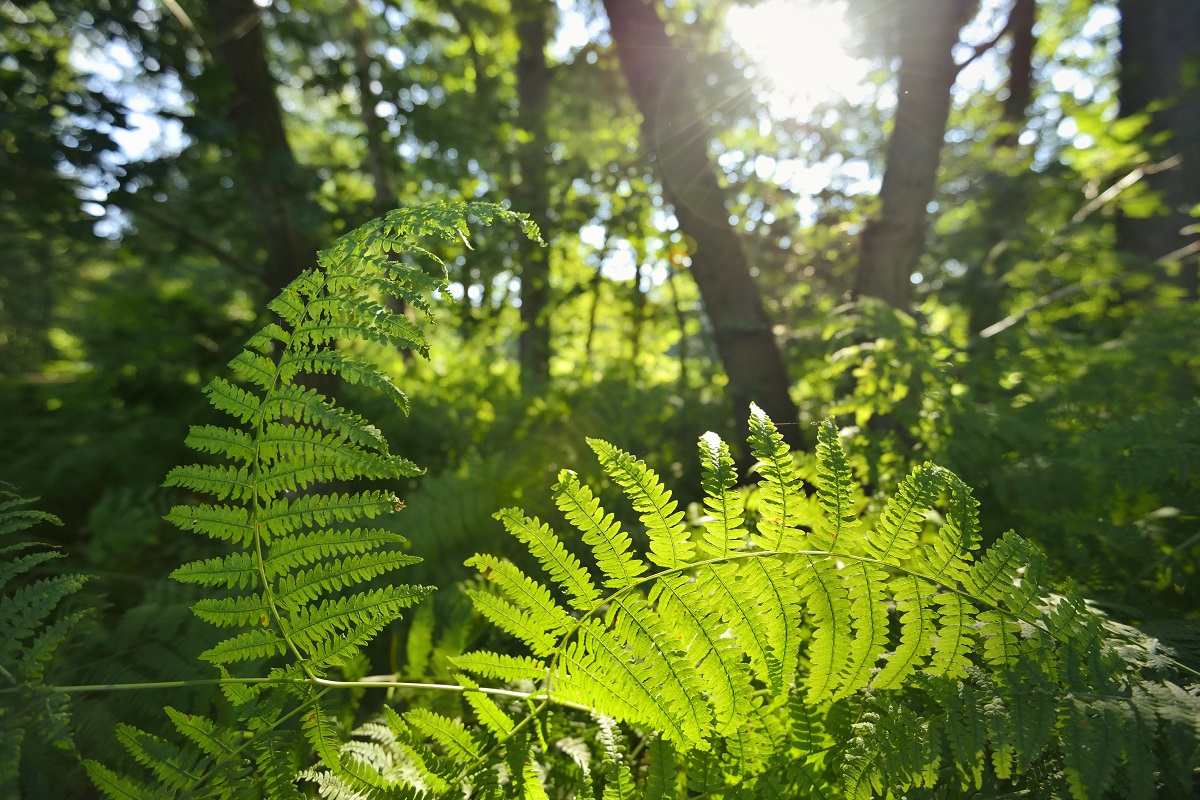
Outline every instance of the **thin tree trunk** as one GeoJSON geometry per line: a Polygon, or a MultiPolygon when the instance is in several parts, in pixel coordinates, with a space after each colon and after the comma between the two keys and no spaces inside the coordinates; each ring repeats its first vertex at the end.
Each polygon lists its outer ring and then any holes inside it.
{"type": "Polygon", "coordinates": [[[252,0],[205,0],[212,34],[207,38],[217,67],[226,74],[232,86],[227,98],[210,98],[206,101],[215,112],[219,101],[233,128],[237,173],[252,199],[251,211],[258,226],[266,254],[262,277],[270,293],[277,293],[303,270],[315,266],[316,240],[309,233],[318,222],[318,213],[309,198],[309,187],[288,143],[274,81],[269,71],[259,10],[252,0]]]}
{"type": "MultiPolygon", "coordinates": [[[[1007,20],[1003,33],[1011,36],[1012,46],[1008,56],[1008,94],[1001,105],[1004,130],[994,144],[1001,174],[984,213],[983,224],[986,240],[995,243],[979,264],[972,266],[965,277],[964,296],[968,311],[968,329],[976,338],[972,342],[980,365],[989,360],[994,351],[988,342],[978,334],[1001,317],[1006,287],[1004,277],[1012,267],[1015,256],[1009,252],[1008,240],[1011,235],[1011,210],[1022,208],[1025,182],[1002,173],[1010,162],[1019,156],[1015,152],[1033,95],[1033,54],[1035,47],[1036,0],[1016,0],[1007,20]]],[[[979,384],[981,392],[990,383],[984,381],[979,384]]]]}
{"type": "Polygon", "coordinates": [[[1179,262],[1178,284],[1192,300],[1197,297],[1200,242],[1197,220],[1189,215],[1190,208],[1200,202],[1200,85],[1195,76],[1195,65],[1200,62],[1200,3],[1195,0],[1120,0],[1121,38],[1119,104],[1122,117],[1143,113],[1154,104],[1165,102],[1166,106],[1151,113],[1148,136],[1166,132],[1166,142],[1149,147],[1156,162],[1177,154],[1182,156],[1178,167],[1146,176],[1146,182],[1160,197],[1165,213],[1144,219],[1120,218],[1117,228],[1119,249],[1132,253],[1149,263],[1165,258],[1179,262]],[[1190,81],[1183,80],[1189,65],[1194,75],[1190,81]]]}
{"type": "Polygon", "coordinates": [[[677,281],[679,280],[678,271],[672,268],[668,276],[667,283],[670,290],[672,304],[680,337],[677,350],[679,369],[679,378],[678,383],[681,394],[690,387],[690,380],[687,363],[690,350],[686,322],[686,314],[681,304],[677,281]]]}
{"type": "Polygon", "coordinates": [[[886,166],[880,194],[881,207],[876,217],[869,221],[861,237],[854,295],[878,297],[896,308],[907,309],[911,294],[911,279],[924,246],[928,203],[933,199],[950,107],[950,91],[959,71],[951,54],[958,37],[974,0],[911,0],[905,3],[899,17],[897,52],[900,58],[897,106],[886,154],[886,166]]]}
{"type": "Polygon", "coordinates": [[[391,209],[397,203],[390,177],[390,159],[383,138],[385,123],[375,111],[380,99],[372,87],[370,46],[371,39],[365,11],[360,0],[348,0],[347,9],[351,16],[351,43],[354,55],[355,77],[359,98],[359,117],[364,129],[366,152],[365,166],[372,179],[374,191],[373,208],[376,214],[381,214],[391,209]]]}
{"type": "MultiPolygon", "coordinates": [[[[541,0],[514,0],[513,11],[516,16],[519,47],[516,74],[518,105],[518,124],[524,139],[518,144],[517,159],[520,182],[513,192],[514,209],[527,213],[547,233],[549,190],[546,172],[548,140],[546,121],[550,83],[550,71],[546,56],[550,28],[549,5],[541,0]]],[[[519,247],[521,291],[520,313],[522,325],[517,344],[522,392],[533,395],[543,389],[549,376],[550,342],[550,323],[548,311],[550,267],[548,249],[523,241],[519,247]]]]}
{"type": "MultiPolygon", "coordinates": [[[[1012,37],[1012,46],[1007,59],[1009,71],[1008,94],[1002,104],[1002,120],[1019,127],[1026,119],[1026,113],[1032,99],[1033,89],[1033,54],[1036,43],[1034,28],[1036,20],[1036,0],[1016,0],[1008,19],[1007,28],[1012,37]]],[[[1015,144],[1020,131],[1012,131],[1010,144],[1015,144]]]]}
{"type": "Polygon", "coordinates": [[[648,305],[646,292],[643,288],[643,281],[649,286],[649,263],[639,255],[638,266],[633,279],[631,321],[631,351],[629,360],[631,377],[636,381],[638,373],[637,362],[641,352],[641,343],[643,330],[647,316],[648,305]]]}
{"type": "Polygon", "coordinates": [[[683,47],[675,47],[654,4],[645,0],[603,0],[623,74],[642,117],[642,141],[682,230],[697,242],[690,267],[712,326],[715,344],[728,378],[727,390],[740,429],[745,432],[751,403],[757,403],[778,424],[790,444],[799,445],[798,412],[789,395],[790,381],[759,292],[736,233],[728,223],[729,209],[726,194],[717,181],[717,168],[707,149],[712,134],[694,96],[689,77],[694,70],[683,47]]]}

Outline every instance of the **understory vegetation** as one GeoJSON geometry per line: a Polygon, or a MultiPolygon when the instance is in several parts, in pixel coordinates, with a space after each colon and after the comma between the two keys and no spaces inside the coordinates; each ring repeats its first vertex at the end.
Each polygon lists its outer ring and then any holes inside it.
{"type": "MultiPolygon", "coordinates": [[[[87,612],[59,605],[85,583],[77,574],[26,582],[4,595],[5,671],[15,701],[5,707],[6,783],[15,787],[27,738],[72,752],[71,694],[213,686],[222,696],[208,715],[166,705],[171,737],[117,722],[117,739],[138,767],[134,776],[91,759],[83,763],[91,780],[108,797],[292,797],[308,782],[324,797],[509,796],[870,796],[876,793],[1018,791],[1079,797],[1154,796],[1158,787],[1182,797],[1191,790],[1200,700],[1185,687],[1196,672],[1147,634],[1109,619],[1069,586],[1056,591],[1045,554],[1010,530],[983,549],[977,500],[956,474],[929,462],[917,465],[889,492],[866,500],[832,419],[817,424],[815,452],[794,455],[767,414],[752,404],[748,444],[758,482],[742,490],[730,447],[713,431],[699,438],[700,501],[685,511],[646,461],[601,439],[587,439],[608,486],[626,497],[614,515],[573,469],[561,469],[549,497],[573,532],[566,537],[520,508],[499,509],[494,516],[522,547],[513,560],[482,552],[465,561],[479,576],[462,584],[471,605],[439,625],[432,613],[415,617],[399,650],[405,666],[391,674],[371,674],[374,641],[436,587],[392,582],[391,574],[419,563],[404,536],[400,497],[371,485],[418,476],[422,468],[392,450],[378,427],[334,398],[330,385],[367,388],[407,411],[409,398],[370,358],[399,347],[429,354],[421,326],[388,308],[398,300],[429,314],[425,296],[442,284],[401,255],[436,257],[416,243],[425,235],[467,239],[467,219],[517,221],[533,239],[538,228],[498,205],[430,205],[393,212],[343,237],[270,304],[278,319],[261,329],[204,392],[228,422],[192,426],[185,444],[208,461],[172,469],[164,482],[198,498],[164,516],[185,532],[215,540],[224,553],[190,560],[170,576],[200,590],[191,612],[221,631],[199,655],[220,677],[126,685],[56,686],[43,683],[45,667],[87,612]],[[440,670],[454,683],[425,682],[440,670]]],[[[8,579],[31,571],[59,554],[22,541],[6,547],[8,579]]],[[[14,498],[0,508],[5,534],[55,519],[14,498]]]]}
{"type": "Polygon", "coordinates": [[[559,800],[822,798],[1193,798],[1200,786],[1200,7],[1192,0],[115,0],[0,0],[0,764],[0,798],[552,798],[559,800]]]}

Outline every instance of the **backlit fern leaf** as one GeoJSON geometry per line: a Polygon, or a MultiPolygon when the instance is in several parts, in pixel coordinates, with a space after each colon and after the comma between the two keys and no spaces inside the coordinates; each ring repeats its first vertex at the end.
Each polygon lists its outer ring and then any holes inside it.
{"type": "Polygon", "coordinates": [[[580,530],[584,542],[591,546],[598,566],[609,578],[604,585],[615,588],[631,586],[646,570],[646,564],[630,554],[631,540],[612,515],[604,511],[589,487],[582,485],[575,474],[568,470],[562,470],[553,493],[556,504],[567,520],[580,530]]]}
{"type": "Polygon", "coordinates": [[[511,509],[497,516],[531,551],[568,599],[565,607],[533,579],[490,557],[476,556],[469,562],[505,588],[513,608],[542,621],[537,630],[513,630],[539,658],[534,660],[485,652],[469,653],[455,662],[476,675],[513,682],[536,680],[546,702],[586,707],[617,721],[656,731],[645,789],[658,797],[665,789],[652,755],[666,751],[692,791],[719,797],[810,796],[866,797],[957,782],[965,791],[995,780],[1095,797],[1118,780],[1155,780],[1144,768],[1139,779],[1125,766],[1149,753],[1158,706],[1135,709],[1114,699],[1132,689],[1094,613],[1071,594],[1055,600],[1046,590],[1044,557],[1016,536],[1006,535],[976,561],[979,533],[975,501],[957,476],[932,465],[918,466],[887,501],[872,525],[861,521],[847,458],[830,421],[818,428],[817,515],[798,481],[789,451],[762,412],[751,420],[751,446],[760,473],[758,519],[753,534],[744,527],[729,450],[712,434],[699,443],[707,517],[702,537],[688,541],[678,529],[670,494],[645,464],[603,442],[589,441],[606,471],[624,489],[648,530],[650,566],[633,552],[630,537],[572,472],[563,471],[553,491],[559,510],[583,534],[607,580],[603,591],[548,526],[511,509]],[[1061,743],[1100,718],[1114,726],[1109,770],[1083,778],[1080,750],[1068,754],[1061,743]],[[944,502],[944,524],[934,528],[932,508],[944,502]],[[1057,759],[1068,765],[1065,773],[1045,766],[1057,759]]]}
{"type": "Polygon", "coordinates": [[[847,540],[852,538],[861,524],[859,520],[851,497],[852,477],[849,463],[839,441],[837,430],[832,420],[824,420],[818,427],[816,454],[817,459],[818,490],[817,495],[819,503],[824,513],[822,518],[814,528],[813,533],[823,538],[825,546],[832,547],[837,546],[840,536],[843,547],[855,543],[847,540]]]}
{"type": "Polygon", "coordinates": [[[743,526],[744,501],[735,489],[738,476],[728,445],[714,433],[708,432],[702,436],[699,442],[702,472],[701,484],[705,494],[704,506],[710,518],[704,524],[704,537],[698,544],[703,558],[713,557],[722,558],[741,548],[746,532],[743,526]]]}
{"type": "Polygon", "coordinates": [[[808,521],[800,511],[804,497],[789,449],[773,423],[758,406],[752,404],[749,423],[751,452],[757,460],[756,468],[762,478],[758,485],[759,491],[760,517],[753,540],[756,545],[765,550],[778,550],[793,551],[802,549],[808,544],[799,527],[808,521]]]}
{"type": "Polygon", "coordinates": [[[598,457],[607,474],[624,490],[634,509],[641,514],[640,520],[646,528],[650,544],[648,559],[658,566],[671,569],[692,561],[694,547],[688,540],[688,533],[682,521],[684,516],[659,478],[643,461],[600,440],[589,438],[588,443],[598,457]]]}

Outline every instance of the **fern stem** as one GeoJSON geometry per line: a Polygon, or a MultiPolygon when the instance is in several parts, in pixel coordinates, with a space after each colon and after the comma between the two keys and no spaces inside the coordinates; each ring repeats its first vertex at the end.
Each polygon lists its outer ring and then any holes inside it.
{"type": "MultiPolygon", "coordinates": [[[[280,383],[279,367],[288,351],[293,347],[294,339],[290,337],[275,363],[275,369],[271,385],[264,394],[264,401],[260,407],[254,425],[254,450],[252,470],[252,483],[253,489],[250,522],[255,548],[255,564],[263,589],[263,596],[282,637],[306,676],[313,682],[320,680],[299,650],[292,637],[289,627],[279,610],[269,577],[266,571],[266,562],[263,550],[263,538],[260,531],[262,509],[260,503],[261,444],[268,402],[280,383]]],[[[310,318],[311,299],[328,283],[329,271],[320,271],[321,281],[316,291],[311,292],[296,326],[306,318],[310,318]]]]}
{"type": "MultiPolygon", "coordinates": [[[[155,682],[44,686],[36,687],[54,693],[65,694],[101,692],[133,691],[227,685],[272,685],[315,686],[358,689],[389,688],[454,692],[478,691],[485,694],[545,703],[551,699],[546,694],[539,692],[523,692],[491,687],[468,688],[460,685],[396,681],[389,674],[369,677],[356,681],[339,681],[320,678],[303,679],[263,677],[200,679],[155,682]]],[[[578,703],[558,700],[555,704],[586,712],[593,711],[590,707],[578,703]]],[[[0,695],[20,692],[24,685],[0,688],[0,695]]]]}
{"type": "MultiPolygon", "coordinates": [[[[338,688],[396,688],[458,692],[477,691],[481,693],[528,701],[549,702],[551,698],[544,692],[522,692],[490,687],[466,687],[455,684],[437,684],[397,681],[391,680],[391,676],[369,676],[359,681],[340,681],[318,678],[311,682],[317,685],[338,688]]],[[[569,701],[553,701],[560,705],[582,711],[589,712],[593,710],[589,706],[569,701]]]]}

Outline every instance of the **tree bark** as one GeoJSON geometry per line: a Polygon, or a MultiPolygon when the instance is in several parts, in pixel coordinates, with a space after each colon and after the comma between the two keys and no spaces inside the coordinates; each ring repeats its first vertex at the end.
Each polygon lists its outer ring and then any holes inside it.
{"type": "MultiPolygon", "coordinates": [[[[513,191],[513,208],[529,214],[546,234],[548,222],[547,211],[550,202],[547,172],[547,150],[549,145],[546,121],[551,76],[546,54],[550,28],[549,5],[541,0],[515,0],[513,10],[516,15],[519,46],[516,74],[518,105],[518,123],[521,139],[518,144],[517,159],[520,181],[513,191]]],[[[551,349],[551,334],[548,310],[550,269],[548,249],[529,242],[519,244],[521,295],[521,329],[518,342],[518,357],[522,392],[528,395],[540,392],[548,380],[551,349]]]]}
{"type": "Polygon", "coordinates": [[[896,308],[907,309],[911,297],[911,279],[924,246],[928,204],[933,198],[950,108],[950,90],[959,72],[952,55],[952,47],[959,39],[959,32],[974,4],[973,0],[909,0],[900,12],[896,52],[900,59],[897,106],[886,153],[886,166],[880,194],[881,207],[876,217],[868,222],[861,237],[854,295],[878,297],[896,308]]]}
{"type": "Polygon", "coordinates": [[[1137,219],[1122,217],[1117,224],[1118,248],[1150,262],[1164,260],[1178,261],[1181,267],[1177,282],[1189,298],[1196,299],[1200,258],[1200,222],[1188,214],[1190,208],[1200,202],[1200,4],[1194,0],[1121,0],[1118,5],[1121,15],[1120,85],[1118,96],[1121,117],[1142,113],[1163,102],[1164,106],[1151,111],[1148,137],[1165,133],[1166,141],[1148,146],[1153,159],[1161,162],[1174,155],[1181,156],[1179,166],[1146,176],[1145,180],[1161,199],[1165,213],[1153,217],[1137,219]],[[1185,69],[1191,71],[1191,80],[1184,80],[1185,69]]]}
{"type": "Polygon", "coordinates": [[[710,321],[717,350],[728,379],[727,391],[740,429],[745,431],[751,402],[757,403],[778,424],[788,443],[799,446],[798,412],[789,395],[790,380],[738,236],[728,223],[729,207],[725,193],[717,179],[717,168],[707,151],[711,132],[688,81],[694,67],[688,63],[686,49],[673,45],[663,20],[650,0],[603,0],[621,69],[642,117],[641,129],[644,146],[681,227],[697,244],[691,256],[691,270],[710,321]]]}
{"type": "MultiPolygon", "coordinates": [[[[1007,58],[1009,70],[1008,95],[1002,104],[1002,120],[1019,127],[1026,119],[1026,112],[1031,102],[1033,90],[1033,54],[1036,43],[1034,28],[1036,20],[1036,0],[1016,0],[1008,19],[1007,28],[1012,37],[1012,47],[1007,58]]],[[[1015,145],[1018,131],[1011,133],[1011,144],[1015,145]]]]}
{"type": "Polygon", "coordinates": [[[366,151],[365,166],[372,179],[374,191],[373,208],[376,214],[381,214],[393,208],[397,200],[390,177],[390,157],[384,142],[385,121],[375,112],[380,98],[372,87],[371,67],[373,62],[370,53],[371,39],[366,12],[360,0],[348,0],[347,8],[351,16],[351,45],[354,53],[355,79],[359,97],[359,117],[364,129],[366,151]]]}
{"type": "Polygon", "coordinates": [[[316,240],[310,233],[319,219],[309,197],[309,189],[287,140],[275,85],[268,66],[259,11],[252,0],[205,0],[211,32],[208,41],[217,67],[227,75],[232,90],[222,107],[232,127],[237,173],[252,199],[251,210],[259,229],[266,255],[262,276],[268,290],[275,295],[304,269],[315,266],[316,240]]]}

